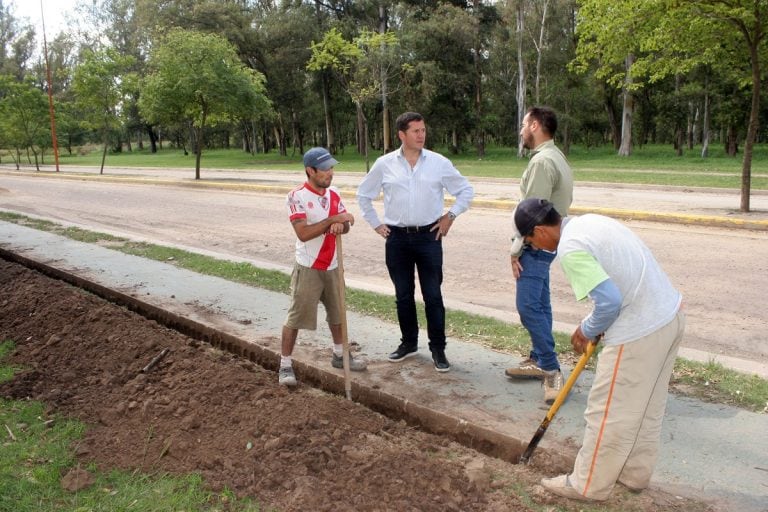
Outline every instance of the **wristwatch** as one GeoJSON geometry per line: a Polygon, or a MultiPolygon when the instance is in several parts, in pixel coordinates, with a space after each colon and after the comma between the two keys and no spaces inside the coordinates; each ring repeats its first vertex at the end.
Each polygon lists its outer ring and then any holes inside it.
{"type": "Polygon", "coordinates": [[[450,210],[447,214],[447,215],[451,220],[455,220],[456,218],[456,214],[451,211],[450,210]]]}

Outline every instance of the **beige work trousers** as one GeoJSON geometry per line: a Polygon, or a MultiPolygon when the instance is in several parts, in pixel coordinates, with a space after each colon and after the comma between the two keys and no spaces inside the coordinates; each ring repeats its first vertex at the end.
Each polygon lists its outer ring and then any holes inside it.
{"type": "Polygon", "coordinates": [[[573,472],[569,477],[571,485],[588,499],[603,500],[609,496],[616,481],[634,489],[643,489],[648,486],[657,460],[662,421],[666,407],[669,383],[685,326],[685,315],[680,311],[668,325],[647,336],[622,345],[604,347],[599,356],[594,382],[589,395],[585,413],[586,427],[583,442],[576,459],[573,472]]]}

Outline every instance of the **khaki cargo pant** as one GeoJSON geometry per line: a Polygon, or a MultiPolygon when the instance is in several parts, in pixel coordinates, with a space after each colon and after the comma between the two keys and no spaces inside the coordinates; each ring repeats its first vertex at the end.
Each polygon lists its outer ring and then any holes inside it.
{"type": "Polygon", "coordinates": [[[634,489],[643,489],[648,486],[657,460],[662,422],[666,407],[669,382],[685,326],[685,315],[680,311],[670,323],[650,335],[622,345],[604,347],[599,356],[594,382],[589,395],[585,413],[586,427],[582,446],[575,461],[573,473],[569,477],[570,483],[585,497],[598,500],[607,499],[616,481],[634,489]]]}

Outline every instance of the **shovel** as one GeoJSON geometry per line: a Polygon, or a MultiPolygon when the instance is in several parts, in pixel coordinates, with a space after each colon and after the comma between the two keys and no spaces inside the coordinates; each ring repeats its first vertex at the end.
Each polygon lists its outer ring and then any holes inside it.
{"type": "Polygon", "coordinates": [[[547,413],[519,460],[520,464],[527,464],[530,458],[546,431],[550,423],[569,393],[587,362],[596,349],[597,341],[590,343],[580,357],[575,368],[574,368],[547,413]]]}
{"type": "Polygon", "coordinates": [[[346,398],[351,401],[351,380],[350,373],[348,332],[346,315],[345,296],[345,284],[343,262],[342,237],[340,233],[336,238],[337,259],[339,272],[339,293],[341,324],[341,329],[343,349],[343,366],[346,398]]]}

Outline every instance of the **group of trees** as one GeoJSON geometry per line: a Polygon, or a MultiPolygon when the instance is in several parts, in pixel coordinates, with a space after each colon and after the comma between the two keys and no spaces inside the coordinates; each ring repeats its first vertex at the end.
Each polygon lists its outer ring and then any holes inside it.
{"type": "MultiPolygon", "coordinates": [[[[307,145],[324,145],[335,151],[352,144],[367,157],[370,147],[379,153],[392,149],[396,142],[391,122],[401,111],[416,110],[427,116],[431,142],[452,152],[473,151],[481,158],[488,143],[519,148],[518,127],[527,106],[546,103],[559,111],[559,142],[567,152],[571,144],[614,144],[618,155],[629,155],[634,147],[649,143],[669,143],[677,153],[696,148],[705,157],[712,142],[720,142],[732,156],[743,149],[742,209],[748,211],[752,146],[765,138],[761,80],[765,67],[768,0],[140,0],[84,0],[68,29],[47,44],[53,82],[59,147],[69,151],[87,141],[101,141],[105,152],[148,143],[153,150],[164,140],[185,150],[194,148],[198,178],[202,148],[238,145],[247,151],[303,152],[307,145]]],[[[47,85],[39,35],[26,21],[15,17],[8,0],[0,0],[0,148],[12,149],[16,162],[51,147],[51,132],[47,120],[47,85]]]]}

